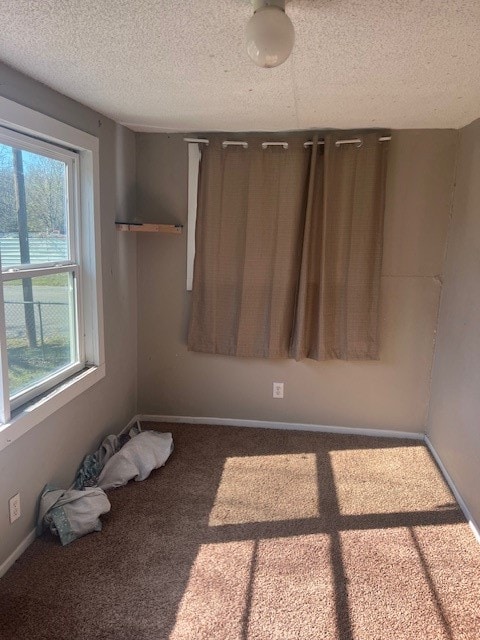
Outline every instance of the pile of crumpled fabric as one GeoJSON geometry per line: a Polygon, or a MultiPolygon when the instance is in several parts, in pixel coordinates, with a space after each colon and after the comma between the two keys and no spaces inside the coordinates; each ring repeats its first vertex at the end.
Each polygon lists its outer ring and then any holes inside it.
{"type": "Polygon", "coordinates": [[[73,489],[67,490],[59,489],[47,484],[41,495],[37,525],[38,536],[46,529],[59,536],[61,543],[65,545],[82,536],[93,531],[100,531],[102,527],[100,516],[110,510],[111,506],[104,490],[122,486],[132,479],[139,481],[144,480],[150,475],[151,471],[164,465],[173,451],[173,439],[171,433],[162,433],[155,431],[142,431],[139,422],[126,434],[107,436],[97,451],[86,456],[76,476],[73,489]]]}

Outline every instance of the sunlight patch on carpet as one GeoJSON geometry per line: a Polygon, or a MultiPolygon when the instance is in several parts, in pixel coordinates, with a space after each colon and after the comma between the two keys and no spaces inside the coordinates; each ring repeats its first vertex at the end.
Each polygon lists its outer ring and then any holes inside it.
{"type": "Polygon", "coordinates": [[[310,640],[314,639],[331,640],[339,640],[335,610],[335,594],[330,552],[330,543],[329,536],[325,534],[317,534],[259,541],[256,557],[247,632],[243,637],[252,640],[262,639],[275,640],[310,640]]]}
{"type": "Polygon", "coordinates": [[[287,640],[310,640],[315,637],[324,640],[339,640],[336,622],[334,584],[331,564],[329,535],[324,534],[202,545],[190,573],[188,584],[177,614],[176,624],[168,640],[287,640]]]}
{"type": "Polygon", "coordinates": [[[247,600],[254,546],[254,541],[243,541],[226,543],[201,545],[190,575],[187,587],[179,607],[175,626],[168,640],[217,639],[242,638],[244,612],[247,600]]]}
{"type": "Polygon", "coordinates": [[[230,457],[226,459],[221,479],[209,520],[209,526],[215,526],[318,517],[318,490],[316,460],[315,454],[296,454],[260,456],[230,457]]]}
{"type": "Polygon", "coordinates": [[[471,549],[456,549],[456,540],[460,535],[470,543],[469,537],[465,535],[467,523],[456,525],[353,531],[342,532],[341,537],[352,623],[353,628],[361,630],[353,634],[353,640],[362,640],[366,638],[384,638],[388,629],[388,637],[398,640],[412,640],[412,629],[416,629],[416,638],[442,640],[471,637],[472,629],[479,628],[480,618],[477,605],[479,594],[478,584],[479,558],[478,549],[473,553],[475,542],[472,535],[471,549]],[[466,601],[453,596],[462,580],[466,581],[462,592],[466,597],[466,601]],[[471,555],[472,567],[464,579],[466,553],[471,555]],[[382,611],[381,615],[371,615],[372,611],[382,611]]]}
{"type": "Polygon", "coordinates": [[[341,515],[357,515],[423,511],[432,511],[456,508],[454,499],[436,466],[424,446],[416,447],[394,447],[390,448],[334,450],[329,452],[341,515]]]}

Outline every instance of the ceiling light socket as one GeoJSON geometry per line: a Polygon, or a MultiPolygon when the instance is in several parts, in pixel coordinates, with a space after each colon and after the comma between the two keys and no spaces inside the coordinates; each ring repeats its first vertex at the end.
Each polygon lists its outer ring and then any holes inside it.
{"type": "Polygon", "coordinates": [[[263,7],[270,6],[274,6],[278,7],[283,10],[285,10],[285,0],[252,0],[252,4],[255,12],[259,9],[263,7]]]}

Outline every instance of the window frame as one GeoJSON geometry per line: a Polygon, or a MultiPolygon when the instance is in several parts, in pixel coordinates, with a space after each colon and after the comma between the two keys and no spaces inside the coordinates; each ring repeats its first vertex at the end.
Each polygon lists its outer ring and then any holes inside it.
{"type": "MultiPolygon", "coordinates": [[[[14,394],[10,395],[8,380],[3,374],[3,366],[0,370],[0,393],[3,403],[3,410],[0,416],[4,423],[8,420],[11,412],[44,393],[85,367],[85,349],[84,342],[82,292],[81,280],[82,276],[81,260],[82,250],[79,235],[79,205],[78,190],[79,170],[78,153],[0,126],[0,143],[64,163],[66,168],[67,199],[66,220],[67,224],[68,260],[43,263],[16,264],[0,271],[0,284],[14,280],[18,280],[62,273],[73,274],[75,325],[76,360],[44,377],[36,383],[14,394]]],[[[0,308],[0,346],[7,351],[6,336],[5,305],[3,299],[0,308]]]]}
{"type": "MultiPolygon", "coordinates": [[[[18,279],[31,275],[65,272],[74,273],[74,284],[76,288],[77,310],[78,362],[44,380],[28,393],[21,394],[21,401],[5,399],[5,394],[0,391],[0,451],[55,411],[104,377],[105,365],[101,265],[99,186],[99,142],[98,138],[55,119],[4,98],[0,97],[0,136],[2,141],[12,139],[6,143],[38,153],[41,149],[44,155],[57,154],[61,160],[70,159],[72,169],[68,171],[69,189],[73,187],[69,204],[68,226],[74,224],[74,234],[70,233],[69,260],[41,265],[19,265],[22,269],[16,270],[16,266],[2,275],[2,280],[18,279]],[[76,213],[72,219],[74,208],[76,213]]],[[[3,283],[0,289],[0,376],[8,381],[8,365],[4,316],[3,283]]]]}

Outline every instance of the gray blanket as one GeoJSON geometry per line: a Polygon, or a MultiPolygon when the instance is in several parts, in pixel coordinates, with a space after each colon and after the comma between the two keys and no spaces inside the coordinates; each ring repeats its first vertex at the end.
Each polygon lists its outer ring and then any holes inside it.
{"type": "Polygon", "coordinates": [[[107,461],[116,453],[117,453],[128,440],[142,431],[139,422],[131,428],[127,434],[118,435],[110,435],[105,438],[97,451],[92,454],[88,454],[84,459],[80,468],[77,473],[74,484],[74,488],[80,490],[86,487],[96,486],[101,472],[107,461]]]}
{"type": "Polygon", "coordinates": [[[138,481],[144,480],[148,477],[152,470],[163,466],[173,451],[173,439],[171,433],[161,433],[154,431],[145,431],[136,435],[125,444],[120,451],[116,453],[106,462],[98,479],[98,486],[105,490],[124,485],[130,480],[134,479],[138,481]]]}
{"type": "Polygon", "coordinates": [[[132,479],[138,481],[145,480],[153,469],[163,466],[173,451],[173,441],[172,434],[149,431],[142,432],[138,424],[123,436],[108,436],[97,451],[85,458],[76,477],[75,489],[63,490],[47,485],[41,494],[37,530],[39,535],[46,527],[59,536],[63,546],[79,537],[93,531],[100,531],[102,527],[99,516],[110,510],[110,503],[104,490],[122,486],[132,479]],[[96,483],[94,487],[88,487],[92,483],[96,483]]]}
{"type": "Polygon", "coordinates": [[[57,489],[47,484],[41,495],[37,526],[38,536],[42,533],[45,528],[49,528],[52,533],[59,536],[61,543],[65,545],[82,536],[94,531],[100,531],[102,526],[99,516],[110,511],[111,505],[104,491],[98,487],[86,489],[82,491],[57,489]]]}

